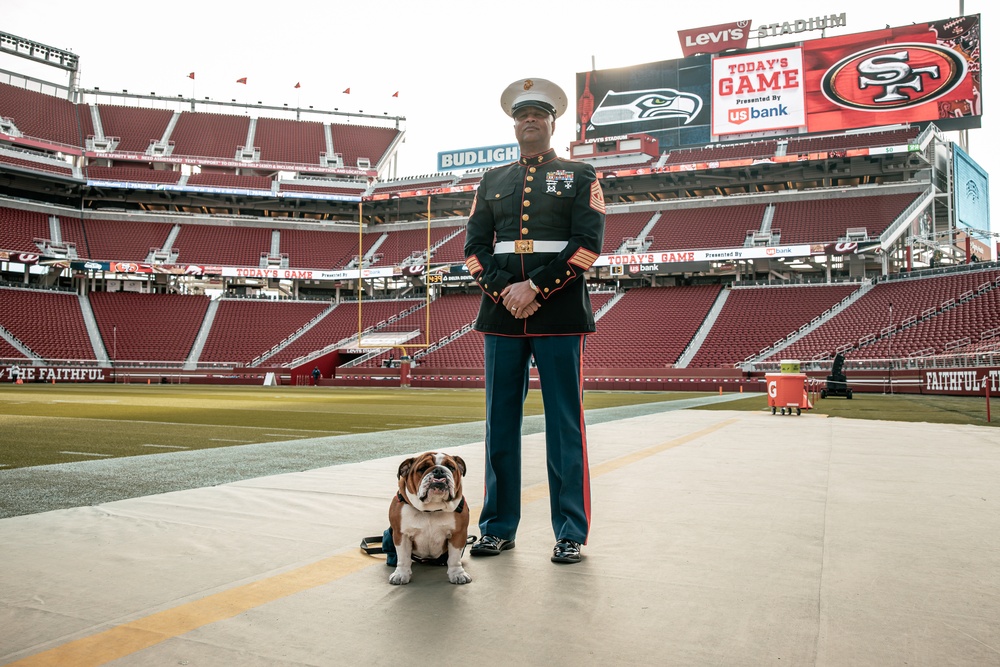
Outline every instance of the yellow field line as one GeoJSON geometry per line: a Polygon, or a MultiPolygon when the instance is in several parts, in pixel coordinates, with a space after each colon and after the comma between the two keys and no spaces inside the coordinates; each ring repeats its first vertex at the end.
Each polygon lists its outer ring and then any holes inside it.
{"type": "MultiPolygon", "coordinates": [[[[364,555],[359,551],[347,551],[289,571],[224,591],[125,623],[88,637],[76,640],[9,664],[8,667],[98,667],[210,624],[230,618],[273,601],[333,582],[353,573],[383,562],[364,555]]],[[[695,440],[735,423],[738,419],[732,418],[700,430],[591,467],[591,478],[612,472],[667,450],[695,440]]],[[[525,504],[548,497],[547,483],[525,488],[521,501],[525,504]]]]}

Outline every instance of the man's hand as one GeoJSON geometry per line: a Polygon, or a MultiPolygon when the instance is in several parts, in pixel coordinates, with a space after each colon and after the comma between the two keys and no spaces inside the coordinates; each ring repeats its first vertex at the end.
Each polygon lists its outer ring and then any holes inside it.
{"type": "Polygon", "coordinates": [[[517,319],[524,319],[532,315],[539,309],[541,304],[535,300],[536,293],[530,286],[528,281],[524,281],[510,284],[502,290],[501,295],[504,307],[517,319]]]}

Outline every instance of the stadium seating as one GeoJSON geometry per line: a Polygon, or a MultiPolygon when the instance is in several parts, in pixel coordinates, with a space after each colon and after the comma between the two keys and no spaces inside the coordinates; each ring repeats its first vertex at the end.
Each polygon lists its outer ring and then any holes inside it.
{"type": "Polygon", "coordinates": [[[39,247],[32,241],[36,238],[45,239],[50,238],[48,216],[42,213],[17,209],[0,207],[0,249],[23,252],[35,253],[39,252],[39,247]]]}
{"type": "Polygon", "coordinates": [[[82,224],[85,230],[89,259],[112,261],[146,262],[151,248],[162,248],[174,225],[130,220],[108,220],[88,219],[82,224]]]}
{"type": "MultiPolygon", "coordinates": [[[[344,267],[358,252],[358,232],[338,231],[317,231],[297,229],[281,229],[280,234],[280,252],[288,256],[289,267],[296,268],[331,269],[344,267]]],[[[369,239],[369,246],[375,239],[369,239]]]]}
{"type": "Polygon", "coordinates": [[[755,287],[730,289],[727,299],[713,326],[688,367],[714,367],[731,366],[788,335],[841,301],[857,288],[857,284],[836,285],[755,287]]]}
{"type": "MultiPolygon", "coordinates": [[[[271,366],[285,364],[299,357],[322,349],[329,345],[350,337],[358,333],[359,311],[357,302],[345,302],[338,305],[322,319],[299,336],[286,347],[264,360],[264,365],[271,366]]],[[[420,300],[410,299],[408,300],[363,300],[361,307],[361,329],[366,329],[394,316],[407,309],[420,304],[420,300]]]]}
{"type": "Polygon", "coordinates": [[[739,206],[718,206],[703,208],[669,209],[664,211],[651,232],[655,240],[654,250],[672,250],[743,247],[748,230],[759,230],[766,206],[758,204],[746,204],[739,206]]]}
{"type": "Polygon", "coordinates": [[[226,227],[183,224],[172,247],[178,252],[178,262],[192,264],[231,265],[229,266],[255,267],[259,265],[261,253],[269,253],[271,248],[271,229],[248,227],[226,227]]]}
{"type": "Polygon", "coordinates": [[[601,250],[602,254],[612,254],[618,251],[626,239],[636,238],[651,218],[651,213],[628,213],[626,214],[607,214],[603,245],[601,250]]]}
{"type": "MultiPolygon", "coordinates": [[[[428,248],[428,230],[423,228],[390,232],[379,247],[378,252],[381,257],[378,264],[383,265],[398,265],[415,253],[419,253],[421,257],[425,259],[428,248]]],[[[450,234],[454,232],[454,228],[444,227],[435,227],[430,230],[430,247],[432,248],[450,234]]],[[[434,256],[431,260],[436,263],[440,261],[434,256]]],[[[426,264],[425,260],[421,259],[417,264],[426,264]]]]}
{"type": "Polygon", "coordinates": [[[260,148],[260,160],[266,162],[274,162],[316,165],[320,164],[320,154],[326,152],[326,145],[323,124],[318,122],[266,118],[262,117],[257,120],[254,138],[254,145],[260,148]]]}
{"type": "Polygon", "coordinates": [[[63,175],[64,176],[72,176],[72,167],[67,163],[56,160],[33,160],[23,159],[4,154],[0,154],[0,163],[8,164],[18,167],[35,171],[40,171],[63,175]]]}
{"type": "Polygon", "coordinates": [[[9,343],[6,339],[0,338],[0,360],[8,360],[19,361],[27,358],[15,347],[9,343]]]}
{"type": "Polygon", "coordinates": [[[307,183],[303,181],[291,182],[280,182],[280,191],[285,192],[300,192],[339,195],[345,195],[355,197],[361,197],[367,188],[366,186],[340,184],[336,181],[326,181],[314,179],[312,183],[307,183]]]}
{"type": "Polygon", "coordinates": [[[81,311],[78,296],[72,293],[49,291],[4,288],[0,287],[0,324],[34,353],[46,359],[65,360],[94,360],[95,356],[81,311]]]}
{"type": "Polygon", "coordinates": [[[358,158],[367,158],[373,166],[382,158],[399,133],[397,129],[359,126],[331,123],[330,127],[333,141],[334,153],[342,155],[345,166],[352,167],[357,166],[358,158]]]}
{"type": "Polygon", "coordinates": [[[162,183],[177,184],[181,176],[181,172],[168,169],[156,169],[140,167],[122,166],[111,167],[95,165],[89,165],[86,170],[87,179],[98,180],[123,181],[145,183],[162,183]]]}
{"type": "Polygon", "coordinates": [[[209,171],[203,171],[198,174],[192,174],[187,181],[187,185],[192,186],[250,189],[272,191],[272,182],[270,178],[262,176],[247,175],[209,171]]]}
{"type": "MultiPolygon", "coordinates": [[[[432,264],[460,264],[464,263],[464,245],[466,237],[463,226],[462,231],[434,249],[434,253],[432,259],[432,264]]],[[[457,228],[445,228],[448,234],[454,234],[457,228]]]]}
{"type": "MultiPolygon", "coordinates": [[[[981,284],[995,278],[996,272],[966,272],[939,276],[879,282],[855,302],[788,347],[768,357],[768,359],[795,358],[806,360],[833,356],[834,351],[843,346],[861,347],[879,337],[886,328],[897,327],[910,318],[919,319],[942,308],[948,302],[956,299],[962,294],[974,290],[981,284]],[[892,308],[890,322],[890,303],[892,308]]],[[[856,352],[850,351],[847,356],[852,357],[856,352]]]]}
{"type": "Polygon", "coordinates": [[[714,145],[696,148],[676,149],[669,152],[666,162],[667,165],[679,164],[709,162],[731,159],[756,158],[766,158],[773,157],[777,149],[777,140],[767,140],[754,142],[714,145]]]}
{"type": "MultiPolygon", "coordinates": [[[[152,141],[160,141],[164,134],[174,113],[170,110],[109,105],[96,105],[105,137],[118,137],[119,143],[115,149],[116,152],[129,152],[144,153],[152,141]]],[[[89,105],[81,108],[81,116],[90,120],[89,105]]],[[[93,134],[92,128],[87,134],[93,134]]]]}
{"type": "Polygon", "coordinates": [[[209,304],[208,297],[171,294],[144,294],[132,292],[91,292],[89,298],[108,356],[120,365],[136,361],[178,363],[184,362],[190,353],[209,304]]]}
{"type": "Polygon", "coordinates": [[[919,135],[919,127],[913,127],[881,132],[855,133],[816,137],[792,138],[788,141],[787,154],[801,154],[819,151],[828,151],[845,150],[853,148],[906,145],[919,135]]]}
{"type": "Polygon", "coordinates": [[[0,117],[12,118],[23,135],[75,147],[82,147],[82,143],[77,106],[68,100],[0,82],[0,117]]]}
{"type": "Polygon", "coordinates": [[[775,231],[780,230],[780,243],[785,244],[794,244],[814,242],[832,242],[845,238],[848,228],[866,228],[870,238],[876,238],[920,195],[913,193],[894,194],[859,197],[839,197],[828,199],[814,199],[780,203],[776,207],[771,229],[775,231]]]}
{"type": "Polygon", "coordinates": [[[169,139],[173,144],[173,155],[186,156],[210,157],[233,160],[239,147],[245,146],[250,122],[249,117],[186,111],[181,113],[169,139]]]}
{"type": "Polygon", "coordinates": [[[669,368],[675,363],[707,316],[721,289],[720,285],[701,285],[697,286],[644,288],[630,290],[599,320],[596,333],[588,337],[584,361],[585,368],[669,368]]]}
{"type": "Polygon", "coordinates": [[[243,365],[263,354],[301,328],[325,309],[327,304],[320,302],[293,301],[289,302],[242,299],[221,299],[212,327],[199,359],[200,363],[230,363],[243,365]]]}
{"type": "MultiPolygon", "coordinates": [[[[481,301],[480,295],[476,294],[444,295],[431,303],[429,314],[426,308],[421,308],[393,323],[392,329],[398,331],[420,331],[420,336],[409,342],[418,345],[432,344],[458,330],[474,321],[481,301]]],[[[384,353],[368,361],[366,365],[377,367],[391,354],[398,358],[400,352],[393,350],[384,353]]],[[[420,353],[420,347],[409,351],[411,356],[420,353]]],[[[480,351],[480,366],[482,366],[482,355],[480,351]]]]}

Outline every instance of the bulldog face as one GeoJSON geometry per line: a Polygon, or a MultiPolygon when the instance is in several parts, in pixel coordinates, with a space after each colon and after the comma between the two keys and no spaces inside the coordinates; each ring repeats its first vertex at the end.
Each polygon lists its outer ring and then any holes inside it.
{"type": "Polygon", "coordinates": [[[465,462],[459,457],[436,452],[430,452],[403,461],[398,470],[400,491],[415,508],[424,510],[426,505],[447,504],[458,500],[462,497],[461,480],[466,471],[465,462]]]}

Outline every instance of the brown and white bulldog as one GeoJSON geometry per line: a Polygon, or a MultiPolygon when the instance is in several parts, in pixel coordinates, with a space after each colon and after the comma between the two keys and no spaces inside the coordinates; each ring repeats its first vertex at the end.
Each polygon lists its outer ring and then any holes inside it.
{"type": "Polygon", "coordinates": [[[389,579],[390,583],[400,585],[410,583],[412,571],[412,557],[432,559],[447,553],[447,573],[450,583],[467,584],[472,580],[462,566],[461,558],[466,545],[470,513],[462,491],[462,478],[466,472],[466,465],[461,457],[434,452],[428,452],[401,462],[398,471],[399,490],[389,507],[389,519],[397,555],[397,566],[389,579]]]}

